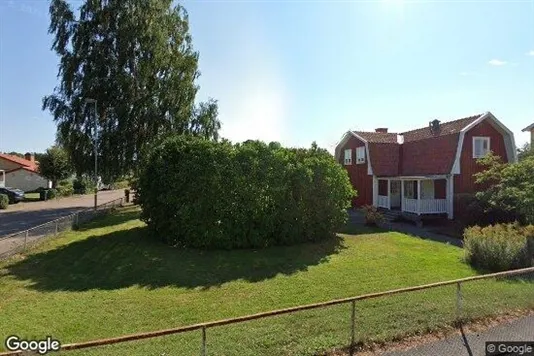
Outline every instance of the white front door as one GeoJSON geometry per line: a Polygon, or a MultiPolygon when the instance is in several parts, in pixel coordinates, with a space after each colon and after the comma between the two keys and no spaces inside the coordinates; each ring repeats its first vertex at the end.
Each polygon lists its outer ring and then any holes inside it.
{"type": "Polygon", "coordinates": [[[391,180],[390,185],[390,204],[392,209],[395,208],[400,208],[401,206],[401,184],[400,180],[391,180]]]}

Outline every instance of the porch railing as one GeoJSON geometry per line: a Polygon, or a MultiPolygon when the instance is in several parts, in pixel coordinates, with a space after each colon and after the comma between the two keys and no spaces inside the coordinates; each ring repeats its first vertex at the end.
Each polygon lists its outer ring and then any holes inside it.
{"type": "Polygon", "coordinates": [[[403,203],[403,211],[409,212],[417,214],[423,213],[424,214],[428,214],[447,213],[447,199],[422,199],[420,200],[416,199],[404,198],[403,203]]]}
{"type": "Polygon", "coordinates": [[[378,195],[378,207],[383,208],[389,209],[389,197],[387,196],[378,195]]]}
{"type": "Polygon", "coordinates": [[[445,199],[422,199],[421,201],[420,199],[421,208],[421,212],[424,213],[446,213],[447,211],[447,200],[445,199]]]}

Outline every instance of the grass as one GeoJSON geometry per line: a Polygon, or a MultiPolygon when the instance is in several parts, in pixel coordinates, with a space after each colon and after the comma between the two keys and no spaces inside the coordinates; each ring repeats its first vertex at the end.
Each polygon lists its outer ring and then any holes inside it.
{"type": "MultiPolygon", "coordinates": [[[[183,250],[172,248],[146,238],[146,227],[138,219],[138,210],[127,208],[87,225],[79,231],[65,233],[29,254],[0,264],[0,339],[12,334],[28,338],[52,336],[64,343],[85,341],[245,315],[252,313],[409,286],[470,276],[478,273],[462,261],[463,251],[459,248],[398,233],[352,226],[336,239],[320,243],[257,250],[217,251],[183,250]]],[[[326,308],[207,330],[209,355],[294,355],[309,354],[347,345],[350,336],[350,304],[326,308]]],[[[454,323],[456,287],[451,286],[357,303],[356,319],[357,341],[362,343],[393,340],[408,335],[432,331],[454,323]]],[[[479,281],[464,286],[464,313],[472,318],[516,309],[534,308],[534,289],[530,280],[479,281]]],[[[68,355],[198,355],[200,350],[200,331],[186,334],[64,353],[68,355]]]]}
{"type": "Polygon", "coordinates": [[[39,201],[40,199],[40,194],[38,193],[25,193],[24,195],[25,201],[39,201]]]}

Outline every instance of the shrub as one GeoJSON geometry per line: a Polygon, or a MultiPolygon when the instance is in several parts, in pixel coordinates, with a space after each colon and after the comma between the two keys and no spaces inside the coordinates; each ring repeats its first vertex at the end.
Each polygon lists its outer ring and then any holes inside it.
{"type": "Polygon", "coordinates": [[[0,194],[0,209],[7,209],[9,204],[9,199],[8,195],[4,194],[0,194]]]}
{"type": "Polygon", "coordinates": [[[465,227],[474,226],[485,226],[504,223],[511,223],[522,219],[516,212],[502,209],[492,206],[477,198],[475,194],[465,193],[460,194],[456,194],[454,198],[454,206],[457,220],[465,227]]]}
{"type": "Polygon", "coordinates": [[[65,180],[66,181],[61,181],[58,183],[57,192],[58,195],[61,196],[65,197],[66,196],[71,196],[74,192],[73,184],[71,181],[65,180]]]}
{"type": "Polygon", "coordinates": [[[47,194],[47,199],[55,199],[58,195],[58,191],[55,189],[48,189],[47,194]]]}
{"type": "Polygon", "coordinates": [[[337,228],[347,220],[346,210],[354,193],[346,172],[328,152],[314,146],[310,149],[289,149],[254,141],[233,145],[227,141],[219,143],[196,138],[175,137],[167,140],[153,150],[142,166],[136,192],[142,207],[142,218],[157,237],[170,244],[198,248],[246,248],[293,244],[308,241],[315,241],[332,237],[337,228]]]}
{"type": "Polygon", "coordinates": [[[114,190],[117,189],[125,189],[130,187],[130,182],[127,180],[123,180],[114,182],[110,185],[110,189],[114,190]]]}
{"type": "Polygon", "coordinates": [[[74,193],[77,194],[86,194],[90,193],[94,191],[95,185],[94,180],[86,176],[81,176],[83,177],[78,177],[74,180],[73,185],[74,193]]]}
{"type": "Polygon", "coordinates": [[[517,223],[513,224],[500,224],[484,227],[475,226],[468,228],[464,231],[464,246],[466,254],[466,260],[472,265],[479,268],[490,271],[501,271],[525,267],[532,265],[532,259],[528,252],[527,237],[534,237],[534,226],[522,227],[517,223]]]}
{"type": "Polygon", "coordinates": [[[362,207],[362,208],[365,218],[365,224],[371,226],[377,226],[377,224],[383,222],[384,218],[382,214],[378,211],[376,207],[371,205],[366,205],[362,207]]]}

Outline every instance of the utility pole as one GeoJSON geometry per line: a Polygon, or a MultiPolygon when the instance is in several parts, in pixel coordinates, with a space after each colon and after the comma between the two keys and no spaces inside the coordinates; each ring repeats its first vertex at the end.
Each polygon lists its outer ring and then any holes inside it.
{"type": "Polygon", "coordinates": [[[98,181],[97,166],[98,168],[97,159],[98,155],[97,144],[98,121],[97,120],[97,101],[96,99],[86,98],[85,100],[86,104],[89,103],[93,103],[94,105],[94,132],[93,136],[94,156],[94,174],[95,178],[94,199],[94,208],[96,211],[97,207],[97,199],[98,185],[98,181]]]}

